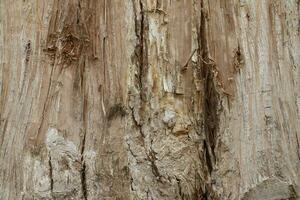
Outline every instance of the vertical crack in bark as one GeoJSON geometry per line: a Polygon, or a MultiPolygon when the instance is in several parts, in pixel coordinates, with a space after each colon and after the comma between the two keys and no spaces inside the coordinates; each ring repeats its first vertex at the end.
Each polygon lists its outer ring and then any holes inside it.
{"type": "Polygon", "coordinates": [[[198,35],[198,41],[200,48],[199,55],[202,61],[200,65],[202,70],[201,74],[204,85],[203,86],[204,91],[203,94],[204,122],[205,139],[205,143],[204,147],[206,148],[207,152],[207,158],[211,169],[210,172],[211,172],[214,163],[215,157],[214,152],[217,134],[219,123],[219,115],[218,110],[220,98],[219,94],[216,88],[215,81],[214,63],[210,62],[209,56],[207,40],[206,31],[206,14],[203,5],[203,0],[201,3],[201,18],[199,30],[198,35]]]}
{"type": "Polygon", "coordinates": [[[86,165],[84,159],[83,152],[84,154],[85,134],[84,132],[83,145],[82,143],[81,154],[81,161],[82,167],[80,172],[81,178],[81,182],[83,197],[86,200],[87,198],[87,189],[86,174],[86,165]]]}
{"type": "Polygon", "coordinates": [[[145,76],[148,59],[146,38],[148,29],[146,22],[145,14],[142,1],[139,1],[139,7],[138,9],[135,6],[135,4],[134,0],[132,0],[133,7],[135,20],[135,32],[137,39],[137,43],[135,49],[134,54],[132,57],[132,62],[136,64],[138,71],[136,81],[136,85],[137,85],[140,92],[140,99],[141,99],[143,103],[146,99],[146,91],[144,91],[143,77],[145,76]],[[138,12],[137,14],[139,8],[139,15],[138,12]]]}
{"type": "Polygon", "coordinates": [[[82,4],[82,0],[78,0],[77,3],[77,17],[76,23],[74,26],[78,28],[78,32],[80,40],[77,55],[78,59],[74,60],[77,61],[77,66],[79,69],[80,89],[82,100],[82,123],[81,138],[82,136],[81,144],[81,148],[80,152],[81,156],[81,164],[80,175],[81,187],[83,198],[84,199],[86,200],[88,195],[87,190],[86,169],[86,165],[84,157],[86,141],[86,137],[88,118],[87,120],[88,112],[88,101],[86,78],[85,69],[87,56],[85,51],[83,51],[84,49],[84,40],[83,40],[86,36],[87,35],[86,24],[86,19],[84,19],[84,14],[85,10],[83,8],[82,4]]]}
{"type": "Polygon", "coordinates": [[[49,173],[50,183],[50,187],[51,197],[53,197],[53,185],[54,187],[53,172],[52,162],[51,158],[52,159],[49,151],[48,161],[49,167],[49,173]]]}
{"type": "Polygon", "coordinates": [[[140,31],[138,36],[139,38],[139,56],[138,54],[139,62],[139,78],[140,96],[142,101],[144,101],[146,100],[146,96],[143,85],[143,76],[145,72],[145,68],[147,65],[147,43],[144,41],[145,39],[144,35],[146,30],[145,19],[143,6],[142,1],[139,2],[141,18],[140,23],[140,31]]]}
{"type": "Polygon", "coordinates": [[[152,172],[157,179],[159,181],[160,181],[162,176],[161,175],[157,166],[155,162],[156,162],[157,159],[155,151],[150,147],[150,149],[149,153],[147,153],[148,160],[149,160],[151,164],[152,172]]]}
{"type": "MultiPolygon", "coordinates": [[[[148,49],[146,40],[148,33],[148,29],[146,20],[145,15],[145,13],[142,1],[140,0],[139,2],[141,18],[140,21],[140,29],[138,32],[138,27],[136,26],[136,33],[140,33],[136,36],[138,36],[139,42],[138,47],[139,47],[138,51],[138,55],[139,77],[139,87],[140,91],[141,109],[143,109],[147,100],[147,93],[146,89],[143,84],[145,80],[143,80],[143,78],[147,72],[146,73],[146,69],[148,65],[148,49]]],[[[144,145],[145,151],[148,161],[150,161],[151,166],[153,175],[158,179],[156,180],[160,180],[161,176],[155,162],[156,162],[156,158],[155,153],[152,149],[151,146],[149,152],[145,146],[145,142],[143,141],[144,145]]],[[[139,125],[139,129],[143,139],[144,140],[145,140],[145,136],[142,129],[142,125],[139,125]]],[[[137,19],[136,21],[136,25],[137,25],[137,19]]],[[[142,114],[142,112],[139,113],[142,114]]],[[[144,110],[139,110],[142,111],[144,110]]]]}
{"type": "Polygon", "coordinates": [[[144,85],[144,77],[146,76],[148,63],[148,49],[146,40],[148,33],[147,19],[145,15],[144,6],[142,1],[138,1],[139,5],[140,18],[138,18],[138,15],[134,0],[132,0],[133,7],[135,18],[135,31],[138,42],[135,48],[135,51],[132,60],[136,65],[138,69],[138,74],[136,79],[136,83],[138,87],[140,98],[140,104],[139,113],[141,120],[137,120],[134,114],[134,108],[131,108],[132,113],[132,117],[135,125],[138,129],[142,138],[142,144],[144,148],[147,159],[150,163],[153,175],[160,181],[161,176],[158,168],[155,162],[157,159],[155,155],[156,154],[150,146],[149,151],[145,145],[145,136],[142,129],[144,120],[142,115],[144,115],[147,98],[147,93],[146,89],[144,85]]]}
{"type": "Polygon", "coordinates": [[[86,164],[84,159],[85,145],[86,139],[87,121],[87,116],[88,112],[87,107],[87,98],[86,91],[85,68],[85,58],[83,55],[83,64],[79,67],[81,67],[81,84],[83,103],[82,113],[83,119],[83,135],[81,147],[81,165],[82,165],[80,173],[81,177],[81,182],[83,197],[86,200],[87,198],[87,190],[86,171],[86,164]]]}
{"type": "Polygon", "coordinates": [[[102,40],[102,45],[103,53],[102,51],[103,66],[103,75],[104,79],[103,81],[103,85],[106,85],[106,36],[104,36],[102,40]]]}
{"type": "Polygon", "coordinates": [[[86,135],[86,130],[84,130],[82,142],[81,151],[81,169],[80,171],[81,183],[83,198],[86,200],[87,200],[87,189],[86,172],[86,166],[84,158],[85,145],[86,135]]]}
{"type": "Polygon", "coordinates": [[[300,149],[299,138],[297,132],[295,134],[296,138],[297,150],[298,159],[300,160],[300,149]]]}
{"type": "Polygon", "coordinates": [[[210,155],[210,150],[209,152],[210,147],[208,145],[206,140],[203,141],[204,149],[204,150],[206,162],[207,167],[209,172],[211,173],[213,168],[212,160],[210,159],[212,159],[210,155]]]}
{"type": "MultiPolygon", "coordinates": [[[[139,115],[143,114],[142,113],[141,111],[144,107],[145,102],[145,98],[143,84],[144,68],[147,64],[147,54],[145,54],[146,50],[146,45],[144,41],[145,18],[144,16],[143,5],[141,1],[137,2],[139,3],[140,20],[137,14],[138,10],[136,7],[135,2],[136,1],[132,0],[135,22],[135,32],[137,39],[137,43],[135,47],[134,54],[132,57],[132,61],[137,67],[138,73],[137,71],[137,76],[135,79],[135,83],[137,86],[139,91],[140,99],[139,115]]],[[[142,131],[142,123],[141,116],[139,120],[135,118],[134,112],[135,108],[131,108],[132,113],[132,117],[136,127],[138,128],[141,135],[143,139],[143,141],[145,137],[142,131]]]]}
{"type": "MultiPolygon", "coordinates": [[[[207,24],[206,14],[204,6],[203,0],[202,0],[200,4],[201,8],[201,12],[200,25],[198,31],[198,48],[199,60],[201,68],[201,74],[203,82],[203,92],[204,126],[205,138],[203,142],[205,163],[209,173],[208,175],[210,176],[213,170],[215,161],[215,154],[214,152],[217,138],[217,134],[219,126],[219,113],[218,111],[220,103],[220,96],[217,90],[217,87],[215,83],[215,63],[210,60],[209,55],[208,43],[207,32],[207,24]]],[[[209,199],[213,197],[215,200],[213,189],[212,189],[210,177],[209,177],[205,186],[205,188],[202,192],[203,199],[209,199]]]]}

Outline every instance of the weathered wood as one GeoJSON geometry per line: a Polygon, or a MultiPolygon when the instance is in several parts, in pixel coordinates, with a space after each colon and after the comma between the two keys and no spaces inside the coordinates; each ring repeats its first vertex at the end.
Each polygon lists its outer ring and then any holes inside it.
{"type": "Polygon", "coordinates": [[[0,194],[0,199],[171,199],[298,199],[300,195],[300,86],[299,82],[300,72],[300,13],[298,0],[70,0],[26,0],[20,1],[0,0],[0,194]]]}

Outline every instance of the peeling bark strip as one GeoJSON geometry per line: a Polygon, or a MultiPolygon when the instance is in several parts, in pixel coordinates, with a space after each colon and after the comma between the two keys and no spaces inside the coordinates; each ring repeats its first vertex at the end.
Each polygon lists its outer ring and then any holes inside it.
{"type": "Polygon", "coordinates": [[[250,0],[218,0],[74,0],[22,1],[0,0],[0,200],[20,199],[29,200],[98,199],[171,200],[175,199],[192,200],[235,200],[300,199],[299,123],[300,119],[300,25],[299,0],[274,1],[250,0]]]}

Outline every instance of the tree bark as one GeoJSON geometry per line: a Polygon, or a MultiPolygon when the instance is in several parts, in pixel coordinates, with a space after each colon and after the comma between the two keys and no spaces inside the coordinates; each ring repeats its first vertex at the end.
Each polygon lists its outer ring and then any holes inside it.
{"type": "Polygon", "coordinates": [[[177,199],[194,200],[199,199],[258,200],[300,199],[300,54],[300,0],[93,0],[0,0],[0,200],[23,199],[81,199],[85,200],[100,199],[177,199]]]}

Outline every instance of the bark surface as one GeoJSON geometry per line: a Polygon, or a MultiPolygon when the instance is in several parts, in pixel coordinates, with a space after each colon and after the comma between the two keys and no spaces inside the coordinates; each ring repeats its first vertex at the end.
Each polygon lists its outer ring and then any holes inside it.
{"type": "Polygon", "coordinates": [[[95,200],[100,199],[114,200],[121,199],[160,199],[263,200],[300,199],[300,0],[22,0],[0,0],[0,200],[67,199],[95,200]]]}

